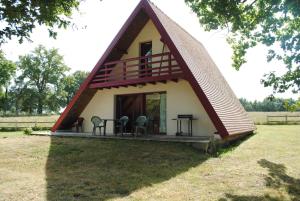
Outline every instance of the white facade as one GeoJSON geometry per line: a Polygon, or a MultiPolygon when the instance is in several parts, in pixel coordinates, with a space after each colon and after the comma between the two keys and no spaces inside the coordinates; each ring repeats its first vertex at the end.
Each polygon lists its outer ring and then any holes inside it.
{"type": "MultiPolygon", "coordinates": [[[[92,116],[96,115],[104,119],[111,119],[115,118],[116,109],[115,106],[115,99],[116,95],[140,93],[161,92],[166,92],[167,101],[166,108],[167,113],[166,117],[167,125],[167,135],[175,135],[177,128],[176,121],[172,120],[172,119],[177,117],[178,114],[192,114],[197,120],[193,121],[193,136],[208,136],[213,135],[216,129],[196,95],[188,82],[184,80],[181,80],[177,82],[168,81],[166,84],[162,83],[157,83],[156,85],[150,84],[134,87],[134,86],[100,90],[99,89],[80,116],[85,119],[83,126],[84,128],[84,132],[92,132],[93,125],[90,120],[92,116]]],[[[109,121],[106,129],[108,135],[113,133],[113,123],[109,121]]],[[[187,131],[187,123],[183,121],[182,127],[183,131],[187,131]]]]}

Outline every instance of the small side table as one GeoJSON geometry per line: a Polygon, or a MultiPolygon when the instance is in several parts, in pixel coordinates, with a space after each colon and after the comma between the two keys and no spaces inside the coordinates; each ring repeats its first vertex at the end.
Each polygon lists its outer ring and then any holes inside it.
{"type": "Polygon", "coordinates": [[[193,121],[195,120],[199,120],[196,118],[175,118],[171,120],[176,120],[177,122],[177,130],[176,134],[177,136],[181,136],[183,135],[182,126],[182,121],[187,121],[188,125],[188,130],[187,134],[188,136],[192,136],[193,134],[193,121]]]}

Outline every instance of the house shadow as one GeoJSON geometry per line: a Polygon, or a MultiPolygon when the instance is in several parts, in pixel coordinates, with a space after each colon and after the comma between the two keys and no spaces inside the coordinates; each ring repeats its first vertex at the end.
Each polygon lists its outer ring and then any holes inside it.
{"type": "MultiPolygon", "coordinates": [[[[262,159],[258,161],[258,163],[261,167],[268,169],[269,172],[267,176],[265,176],[265,183],[266,187],[276,190],[284,189],[289,197],[289,200],[295,201],[299,201],[300,199],[300,179],[295,178],[290,176],[286,174],[286,168],[284,164],[280,164],[274,163],[265,159],[262,159]]],[[[281,197],[276,197],[272,195],[266,194],[262,196],[252,196],[242,195],[226,194],[224,198],[219,199],[219,201],[255,201],[281,201],[285,199],[281,197]]]]}
{"type": "Polygon", "coordinates": [[[161,142],[130,141],[122,140],[104,140],[52,137],[49,153],[46,166],[47,196],[47,200],[104,200],[124,197],[139,189],[163,182],[200,164],[206,160],[209,156],[196,150],[185,144],[161,142]]]}

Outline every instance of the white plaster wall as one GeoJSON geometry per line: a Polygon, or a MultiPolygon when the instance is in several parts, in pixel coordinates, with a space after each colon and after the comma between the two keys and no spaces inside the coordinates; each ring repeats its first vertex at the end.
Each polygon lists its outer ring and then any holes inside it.
{"type": "MultiPolygon", "coordinates": [[[[195,93],[188,82],[184,80],[180,80],[178,83],[169,81],[165,84],[163,83],[159,83],[155,85],[148,84],[140,88],[138,87],[131,86],[127,88],[124,87],[118,88],[99,90],[92,99],[86,107],[80,116],[85,118],[84,125],[84,132],[92,132],[92,124],[90,121],[91,117],[95,115],[107,119],[111,119],[115,117],[115,95],[128,94],[150,92],[154,92],[165,91],[167,98],[167,135],[175,135],[176,131],[176,121],[172,120],[172,118],[176,118],[177,114],[193,114],[195,118],[199,118],[193,124],[193,136],[205,136],[212,135],[216,130],[214,126],[195,93]]],[[[112,135],[113,131],[113,123],[109,122],[107,126],[107,133],[112,135]]],[[[186,129],[186,124],[184,124],[182,129],[186,129]]]]}

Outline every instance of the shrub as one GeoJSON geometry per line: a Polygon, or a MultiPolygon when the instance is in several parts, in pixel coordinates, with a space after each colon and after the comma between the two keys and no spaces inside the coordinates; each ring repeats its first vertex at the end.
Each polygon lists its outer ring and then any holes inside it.
{"type": "Polygon", "coordinates": [[[36,126],[32,127],[33,132],[34,131],[39,131],[48,130],[52,127],[43,127],[39,126],[36,126]]]}
{"type": "Polygon", "coordinates": [[[38,131],[42,130],[42,127],[38,126],[35,126],[33,127],[32,128],[33,131],[38,131]]]}
{"type": "Polygon", "coordinates": [[[24,129],[24,134],[27,135],[31,135],[32,133],[32,129],[31,128],[28,128],[24,129]]]}
{"type": "Polygon", "coordinates": [[[11,132],[24,130],[22,128],[8,127],[2,127],[1,129],[0,127],[0,131],[5,132],[11,132]]]}

